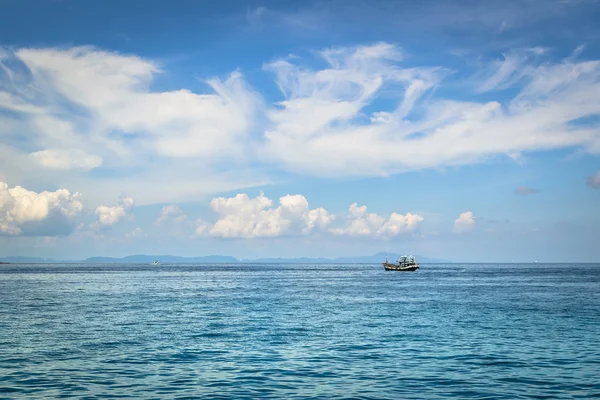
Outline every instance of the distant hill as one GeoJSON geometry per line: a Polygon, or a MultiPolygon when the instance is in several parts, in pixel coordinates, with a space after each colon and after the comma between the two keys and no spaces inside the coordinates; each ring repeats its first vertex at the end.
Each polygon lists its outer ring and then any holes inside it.
{"type": "Polygon", "coordinates": [[[102,257],[90,257],[82,261],[86,263],[153,263],[155,260],[161,263],[238,263],[239,261],[237,258],[229,256],[220,256],[216,255],[196,257],[184,257],[168,255],[133,255],[122,258],[102,257]]]}
{"type": "MultiPolygon", "coordinates": [[[[389,253],[381,252],[370,256],[354,257],[339,257],[335,259],[335,262],[344,263],[379,263],[384,261],[386,256],[390,262],[396,261],[399,257],[406,254],[389,253]]],[[[451,261],[441,259],[431,258],[418,255],[414,256],[418,263],[447,263],[451,261]]]]}
{"type": "MultiPolygon", "coordinates": [[[[308,258],[304,257],[300,258],[270,258],[248,259],[241,260],[242,262],[263,263],[313,263],[317,264],[330,263],[338,263],[342,264],[353,263],[380,263],[384,261],[387,255],[389,262],[397,260],[401,255],[396,253],[389,253],[382,252],[368,256],[343,257],[339,257],[331,259],[327,258],[308,258]]],[[[449,261],[441,259],[429,258],[416,255],[415,257],[418,263],[448,263],[449,261]]]]}
{"type": "Polygon", "coordinates": [[[52,263],[65,262],[63,261],[59,261],[52,259],[47,259],[36,257],[11,256],[13,257],[0,257],[0,262],[9,263],[52,263]]]}
{"type": "Polygon", "coordinates": [[[247,259],[242,259],[241,262],[248,263],[281,263],[279,264],[288,263],[313,264],[331,263],[336,261],[326,258],[316,258],[300,257],[298,258],[269,258],[247,259]]]}
{"type": "MultiPolygon", "coordinates": [[[[132,255],[121,258],[107,257],[91,257],[84,260],[62,260],[46,259],[34,257],[0,257],[0,262],[17,263],[53,263],[70,262],[93,263],[151,263],[155,260],[161,263],[278,263],[283,264],[292,263],[315,264],[337,263],[341,264],[354,263],[382,263],[387,255],[389,261],[394,261],[401,255],[394,253],[389,253],[381,252],[370,256],[365,256],[329,258],[310,258],[306,257],[290,258],[274,258],[240,259],[230,256],[211,255],[207,256],[191,257],[185,257],[169,255],[132,255]]],[[[451,262],[446,260],[424,257],[416,255],[415,257],[418,263],[446,263],[451,262]]]]}
{"type": "MultiPolygon", "coordinates": [[[[121,258],[103,257],[92,257],[82,261],[86,263],[151,263],[155,260],[162,263],[283,263],[303,263],[307,264],[340,263],[379,263],[385,260],[387,254],[389,261],[394,261],[401,255],[394,253],[385,253],[381,252],[370,256],[327,258],[311,258],[307,257],[287,258],[268,258],[246,259],[240,259],[230,256],[221,256],[215,255],[196,257],[184,257],[168,255],[134,255],[121,258]]],[[[417,262],[424,263],[444,263],[449,261],[438,259],[416,256],[417,262]]]]}

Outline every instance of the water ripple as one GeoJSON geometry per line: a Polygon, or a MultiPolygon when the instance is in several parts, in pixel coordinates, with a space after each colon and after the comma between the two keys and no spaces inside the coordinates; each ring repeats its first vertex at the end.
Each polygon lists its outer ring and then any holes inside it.
{"type": "Polygon", "coordinates": [[[1,265],[0,275],[0,398],[168,398],[177,399],[218,398],[361,399],[435,398],[507,399],[524,398],[600,398],[600,382],[597,378],[600,356],[600,265],[438,265],[430,265],[413,274],[387,273],[377,265],[161,265],[1,265]]]}

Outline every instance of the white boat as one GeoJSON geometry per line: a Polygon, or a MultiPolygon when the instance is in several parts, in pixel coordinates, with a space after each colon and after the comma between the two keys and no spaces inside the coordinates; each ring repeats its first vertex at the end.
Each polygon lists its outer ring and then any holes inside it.
{"type": "Polygon", "coordinates": [[[386,260],[383,264],[384,268],[388,271],[399,271],[410,272],[415,271],[420,268],[418,263],[417,265],[415,258],[412,256],[401,256],[396,263],[389,263],[386,256],[386,260]]]}

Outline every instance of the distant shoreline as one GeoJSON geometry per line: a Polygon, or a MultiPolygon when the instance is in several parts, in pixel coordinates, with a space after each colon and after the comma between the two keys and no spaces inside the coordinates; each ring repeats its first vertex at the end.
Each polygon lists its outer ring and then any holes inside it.
{"type": "MultiPolygon", "coordinates": [[[[73,259],[61,260],[37,257],[19,256],[0,256],[0,264],[153,264],[155,260],[162,264],[223,264],[234,265],[263,264],[311,264],[316,265],[321,264],[336,265],[359,264],[380,264],[387,259],[392,260],[398,259],[401,255],[394,253],[379,252],[375,254],[366,256],[351,256],[330,258],[322,257],[266,257],[251,259],[237,258],[233,256],[214,255],[200,256],[148,255],[140,254],[123,257],[90,257],[81,260],[73,259]]],[[[540,264],[599,264],[600,260],[588,261],[558,261],[548,262],[532,261],[488,262],[484,261],[464,262],[433,258],[419,255],[415,255],[417,263],[424,265],[447,264],[457,265],[484,264],[529,264],[533,265],[540,264]]]]}
{"type": "MultiPolygon", "coordinates": [[[[274,265],[354,265],[365,264],[378,265],[382,262],[334,262],[336,261],[323,262],[281,261],[283,262],[271,261],[242,260],[233,262],[215,261],[160,261],[160,265],[166,266],[173,265],[263,265],[267,264],[274,265]]],[[[511,262],[420,262],[419,265],[541,265],[556,265],[580,264],[599,265],[600,261],[566,262],[548,262],[515,261],[511,262]]],[[[140,261],[100,261],[96,262],[88,261],[58,261],[54,260],[52,261],[40,261],[30,262],[26,261],[14,262],[0,262],[0,265],[28,265],[43,264],[96,265],[153,265],[151,263],[140,261]]]]}
{"type": "MultiPolygon", "coordinates": [[[[325,257],[258,257],[254,259],[246,259],[223,255],[189,256],[176,256],[167,254],[159,255],[136,254],[124,257],[91,257],[81,260],[60,260],[43,258],[39,257],[9,256],[0,257],[0,261],[15,263],[126,263],[153,263],[155,260],[161,263],[275,263],[279,264],[286,263],[337,264],[360,263],[382,263],[387,257],[392,260],[399,258],[401,254],[390,252],[379,252],[375,254],[363,256],[350,256],[329,258],[325,257]]],[[[449,260],[441,259],[419,255],[415,255],[418,263],[446,263],[450,262],[449,260]]]]}

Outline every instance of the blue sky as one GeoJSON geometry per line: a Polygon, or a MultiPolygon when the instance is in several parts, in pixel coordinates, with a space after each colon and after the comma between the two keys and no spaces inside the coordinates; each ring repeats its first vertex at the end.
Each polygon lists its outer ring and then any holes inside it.
{"type": "Polygon", "coordinates": [[[190,255],[226,254],[240,257],[365,255],[381,251],[419,254],[458,261],[600,261],[600,38],[598,1],[316,1],[310,2],[256,1],[203,2],[197,1],[6,1],[0,3],[0,254],[76,259],[96,255],[121,256],[138,253],[190,255]]]}

